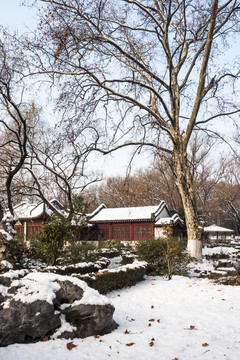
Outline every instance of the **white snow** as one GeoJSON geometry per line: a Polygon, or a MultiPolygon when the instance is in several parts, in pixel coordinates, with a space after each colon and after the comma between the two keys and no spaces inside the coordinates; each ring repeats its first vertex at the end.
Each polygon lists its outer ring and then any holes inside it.
{"type": "Polygon", "coordinates": [[[13,240],[12,239],[12,237],[9,233],[2,229],[0,229],[0,233],[1,233],[6,236],[6,240],[9,241],[13,240]]]}
{"type": "Polygon", "coordinates": [[[240,287],[217,285],[206,279],[189,278],[174,276],[170,282],[161,277],[150,277],[133,287],[113,292],[108,295],[115,307],[114,319],[120,326],[110,334],[99,337],[92,336],[84,339],[75,339],[71,341],[77,346],[70,351],[66,346],[71,340],[51,340],[34,344],[16,344],[0,349],[0,358],[6,360],[92,360],[96,359],[106,360],[110,359],[117,360],[135,359],[144,360],[171,360],[175,359],[184,360],[239,360],[240,348],[240,287]]]}
{"type": "Polygon", "coordinates": [[[157,218],[162,212],[162,216],[167,216],[168,212],[167,207],[164,201],[161,201],[159,205],[155,206],[130,207],[118,208],[107,208],[102,207],[95,215],[91,217],[90,222],[103,221],[109,221],[109,220],[113,221],[140,220],[138,219],[151,220],[153,213],[157,218]]]}
{"type": "Polygon", "coordinates": [[[143,261],[133,260],[135,261],[131,264],[128,264],[116,267],[117,268],[110,268],[112,267],[105,269],[99,270],[99,273],[109,272],[113,273],[123,271],[125,272],[130,269],[133,269],[145,267],[147,266],[147,262],[143,261]]]}
{"type": "Polygon", "coordinates": [[[238,250],[231,247],[215,247],[211,248],[207,247],[204,247],[202,250],[202,252],[203,256],[208,255],[219,254],[223,254],[227,255],[227,254],[231,255],[231,254],[239,252],[238,251],[238,250]]]}
{"type": "Polygon", "coordinates": [[[233,233],[235,232],[231,229],[226,228],[218,226],[214,224],[206,227],[204,227],[204,232],[226,232],[233,233]]]}
{"type": "Polygon", "coordinates": [[[115,208],[104,208],[97,214],[92,218],[91,217],[91,221],[95,221],[122,220],[147,219],[151,219],[151,214],[156,212],[155,211],[157,210],[158,206],[146,206],[144,207],[115,208]]]}
{"type": "Polygon", "coordinates": [[[12,279],[22,277],[28,273],[30,271],[26,269],[21,269],[19,270],[11,270],[2,274],[1,275],[7,278],[11,278],[12,279]]]}
{"type": "Polygon", "coordinates": [[[57,339],[57,337],[58,337],[63,333],[67,331],[67,332],[71,332],[77,329],[76,328],[76,327],[71,325],[70,323],[66,321],[65,316],[66,315],[61,314],[60,316],[61,324],[60,328],[51,336],[51,339],[57,339]]]}
{"type": "Polygon", "coordinates": [[[158,220],[155,224],[156,226],[158,225],[162,225],[166,224],[164,225],[174,224],[178,221],[182,223],[184,223],[182,219],[180,218],[178,214],[175,214],[171,217],[163,217],[158,220]]]}
{"type": "Polygon", "coordinates": [[[6,267],[4,268],[11,269],[13,268],[13,266],[10,262],[6,260],[2,260],[0,263],[4,266],[6,267]]]}

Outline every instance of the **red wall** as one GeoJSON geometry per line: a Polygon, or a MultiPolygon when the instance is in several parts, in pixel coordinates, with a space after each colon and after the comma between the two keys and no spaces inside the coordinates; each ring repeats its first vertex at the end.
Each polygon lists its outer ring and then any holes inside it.
{"type": "Polygon", "coordinates": [[[97,229],[97,236],[98,240],[118,240],[133,241],[146,239],[153,238],[154,234],[153,222],[138,222],[134,223],[126,222],[122,223],[118,223],[106,223],[96,224],[97,229]]]}

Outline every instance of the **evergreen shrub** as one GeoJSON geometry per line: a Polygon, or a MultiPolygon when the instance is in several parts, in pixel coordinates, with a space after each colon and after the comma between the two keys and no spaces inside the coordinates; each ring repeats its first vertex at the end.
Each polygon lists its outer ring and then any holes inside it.
{"type": "Polygon", "coordinates": [[[90,242],[86,243],[72,242],[64,248],[63,253],[62,255],[66,264],[76,264],[83,261],[94,261],[100,256],[93,250],[97,250],[95,244],[90,242]]]}
{"type": "Polygon", "coordinates": [[[171,236],[167,236],[166,238],[151,239],[139,241],[136,245],[136,252],[140,260],[145,260],[148,264],[148,273],[155,275],[167,275],[170,280],[173,274],[185,274],[186,267],[189,261],[189,257],[187,255],[185,251],[186,247],[185,241],[175,238],[171,236]]]}

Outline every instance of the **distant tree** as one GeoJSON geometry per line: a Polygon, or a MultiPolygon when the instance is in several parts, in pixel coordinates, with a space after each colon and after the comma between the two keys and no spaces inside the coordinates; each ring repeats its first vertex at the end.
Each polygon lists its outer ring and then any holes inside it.
{"type": "Polygon", "coordinates": [[[223,181],[219,182],[215,188],[213,201],[212,201],[214,205],[215,215],[218,219],[219,223],[224,226],[229,227],[236,231],[239,236],[240,232],[240,194],[239,167],[236,167],[236,164],[230,164],[226,170],[226,174],[223,181]]]}
{"type": "MultiPolygon", "coordinates": [[[[95,193],[95,204],[105,203],[109,207],[123,207],[157,205],[162,199],[168,204],[169,209],[177,211],[181,206],[181,199],[176,186],[176,180],[169,166],[164,159],[160,160],[156,161],[154,168],[151,168],[139,170],[133,175],[110,177],[104,182],[98,186],[92,189],[92,193],[95,193]]],[[[91,187],[88,192],[88,196],[91,192],[91,187]]]]}

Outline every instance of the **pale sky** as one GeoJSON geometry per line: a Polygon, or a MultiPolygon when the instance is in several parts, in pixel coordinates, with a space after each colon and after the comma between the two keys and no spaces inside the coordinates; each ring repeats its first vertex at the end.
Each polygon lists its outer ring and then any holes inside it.
{"type": "Polygon", "coordinates": [[[28,28],[32,28],[36,23],[36,19],[34,19],[34,10],[30,8],[21,5],[23,2],[23,0],[0,0],[0,25],[8,27],[11,30],[17,29],[21,32],[25,31],[28,28]]]}
{"type": "MultiPolygon", "coordinates": [[[[27,32],[32,29],[37,25],[36,12],[33,8],[22,6],[22,3],[27,2],[33,2],[33,0],[0,0],[0,25],[8,28],[12,34],[16,29],[20,33],[27,32]]],[[[126,169],[128,162],[129,158],[129,154],[128,150],[124,149],[110,156],[104,156],[104,161],[100,161],[100,155],[98,158],[97,163],[101,164],[99,169],[102,170],[107,169],[108,174],[113,175],[125,175],[126,169]]],[[[134,168],[148,167],[151,162],[149,156],[144,156],[140,155],[134,162],[134,168]]],[[[232,50],[238,51],[235,43],[232,50]]]]}

